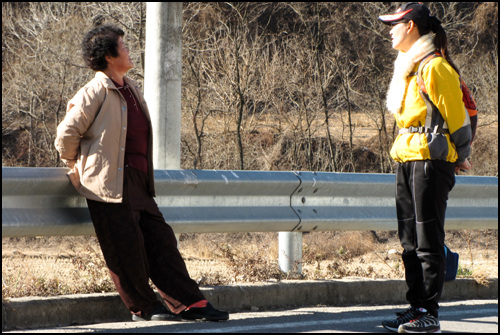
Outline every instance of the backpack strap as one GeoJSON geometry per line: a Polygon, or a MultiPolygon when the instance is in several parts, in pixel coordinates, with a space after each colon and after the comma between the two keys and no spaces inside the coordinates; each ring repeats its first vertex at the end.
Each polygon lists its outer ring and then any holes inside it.
{"type": "Polygon", "coordinates": [[[437,57],[442,57],[442,56],[439,52],[435,51],[433,51],[433,52],[429,54],[422,59],[420,63],[416,74],[417,76],[417,83],[421,91],[422,90],[426,95],[427,93],[427,89],[426,89],[424,81],[422,77],[422,71],[429,61],[437,57]]]}
{"type": "Polygon", "coordinates": [[[433,59],[437,57],[443,57],[438,51],[433,51],[433,52],[424,57],[420,63],[416,74],[417,78],[417,83],[419,87],[419,93],[425,104],[427,109],[426,119],[424,125],[423,124],[424,129],[430,129],[424,132],[433,133],[442,133],[440,134],[448,133],[447,128],[448,128],[446,122],[442,117],[437,106],[433,103],[428,94],[422,75],[423,68],[433,59]]]}

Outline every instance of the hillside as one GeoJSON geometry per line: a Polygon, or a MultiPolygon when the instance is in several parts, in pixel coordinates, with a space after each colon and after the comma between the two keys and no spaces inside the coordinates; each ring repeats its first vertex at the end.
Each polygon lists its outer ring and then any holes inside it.
{"type": "MultiPolygon", "coordinates": [[[[377,15],[395,10],[397,4],[377,3],[209,3],[189,2],[183,8],[182,168],[203,169],[308,170],[352,172],[392,172],[393,163],[387,154],[394,137],[394,118],[386,111],[384,101],[396,54],[391,48],[387,28],[377,20],[377,15]]],[[[53,145],[56,126],[63,118],[67,102],[94,74],[83,66],[79,50],[81,37],[93,26],[106,23],[116,24],[124,30],[136,67],[128,75],[142,83],[146,11],[146,3],[2,3],[2,166],[62,166],[53,145]]],[[[472,173],[479,175],[498,175],[498,3],[429,3],[430,8],[441,19],[448,34],[451,54],[478,101],[480,110],[479,129],[472,160],[478,163],[472,173]]]]}

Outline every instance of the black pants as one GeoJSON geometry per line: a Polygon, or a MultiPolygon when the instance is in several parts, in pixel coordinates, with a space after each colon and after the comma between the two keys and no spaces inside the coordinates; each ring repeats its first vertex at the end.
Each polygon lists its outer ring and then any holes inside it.
{"type": "Polygon", "coordinates": [[[408,288],[406,297],[412,306],[425,308],[433,315],[438,316],[439,300],[443,289],[445,272],[444,238],[445,234],[444,229],[445,217],[448,195],[455,183],[454,164],[438,160],[415,161],[398,164],[396,175],[396,200],[399,238],[404,249],[403,254],[403,262],[405,266],[406,281],[408,288]]]}
{"type": "Polygon", "coordinates": [[[107,203],[87,200],[88,206],[97,236],[107,265],[113,281],[123,301],[132,313],[141,316],[147,315],[162,305],[149,285],[149,277],[172,312],[177,313],[182,311],[188,306],[205,298],[194,281],[190,278],[184,262],[177,248],[177,242],[172,229],[165,221],[154,200],[147,192],[147,176],[142,172],[130,167],[126,167],[124,179],[124,194],[122,203],[107,203]]]}

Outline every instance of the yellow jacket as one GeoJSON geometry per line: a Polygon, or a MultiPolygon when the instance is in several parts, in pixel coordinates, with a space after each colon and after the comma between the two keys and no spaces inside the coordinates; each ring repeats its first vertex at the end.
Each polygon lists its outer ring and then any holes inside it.
{"type": "MultiPolygon", "coordinates": [[[[80,194],[89,199],[102,202],[121,203],[123,195],[124,162],[127,127],[127,105],[126,101],[110,79],[102,72],[96,72],[95,78],[85,85],[68,103],[67,112],[63,121],[58,125],[55,146],[59,153],[62,160],[73,170],[68,174],[72,183],[80,194]],[[76,178],[70,175],[76,173],[76,178]]],[[[125,83],[129,85],[138,101],[149,123],[148,154],[147,153],[148,164],[149,192],[154,197],[154,174],[152,158],[152,129],[150,115],[144,98],[136,82],[124,76],[125,83]]]]}
{"type": "MultiPolygon", "coordinates": [[[[435,57],[423,68],[422,75],[427,91],[431,100],[437,107],[449,130],[449,134],[409,132],[397,135],[391,151],[391,157],[398,162],[403,162],[419,160],[431,160],[438,159],[453,162],[461,163],[470,155],[470,149],[471,133],[469,116],[462,101],[462,93],[458,74],[443,57],[435,57]]],[[[420,95],[416,75],[411,75],[406,79],[407,88],[400,113],[394,115],[399,128],[404,128],[424,126],[428,127],[432,125],[425,124],[427,109],[425,102],[420,95]]],[[[419,63],[416,63],[413,73],[417,72],[419,63]]]]}

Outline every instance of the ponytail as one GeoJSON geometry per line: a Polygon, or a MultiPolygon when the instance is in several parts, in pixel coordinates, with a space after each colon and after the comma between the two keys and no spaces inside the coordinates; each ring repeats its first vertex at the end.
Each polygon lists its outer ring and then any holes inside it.
{"type": "Polygon", "coordinates": [[[427,23],[427,27],[422,27],[417,24],[417,27],[421,36],[425,35],[431,32],[431,31],[435,33],[434,41],[433,42],[438,52],[442,53],[441,54],[458,74],[460,75],[458,68],[454,63],[451,58],[448,52],[447,45],[448,47],[447,35],[444,29],[441,24],[441,21],[434,16],[430,16],[427,23]]]}
{"type": "Polygon", "coordinates": [[[451,58],[448,52],[447,45],[448,47],[447,35],[439,20],[435,16],[431,16],[429,20],[429,29],[435,33],[434,44],[436,48],[453,68],[456,72],[460,75],[458,68],[451,59],[451,58]]]}

